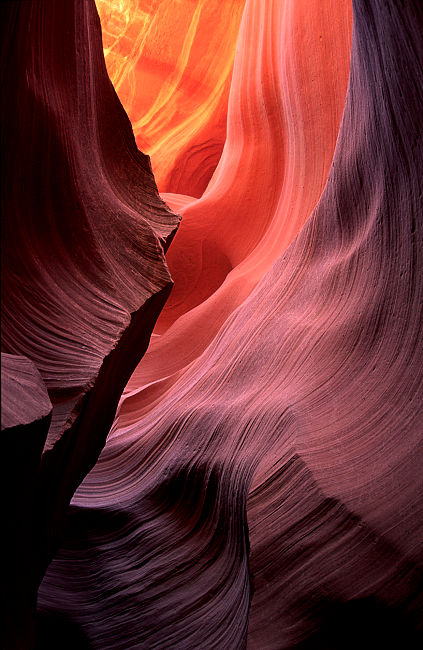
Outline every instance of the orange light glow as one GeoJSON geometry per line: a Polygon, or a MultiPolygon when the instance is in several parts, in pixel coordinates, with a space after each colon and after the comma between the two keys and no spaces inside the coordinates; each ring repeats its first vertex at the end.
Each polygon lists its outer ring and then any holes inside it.
{"type": "Polygon", "coordinates": [[[109,75],[131,120],[138,147],[151,156],[152,165],[159,190],[201,196],[219,160],[225,140],[227,105],[237,38],[245,0],[226,2],[219,0],[193,0],[186,2],[171,0],[96,0],[102,25],[104,54],[109,75]]]}

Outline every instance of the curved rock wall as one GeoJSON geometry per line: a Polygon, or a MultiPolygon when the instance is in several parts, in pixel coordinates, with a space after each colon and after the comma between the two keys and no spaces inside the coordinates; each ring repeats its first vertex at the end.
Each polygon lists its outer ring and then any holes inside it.
{"type": "Polygon", "coordinates": [[[2,358],[2,430],[8,503],[5,630],[7,648],[37,648],[296,650],[394,647],[416,649],[423,646],[423,487],[422,483],[423,285],[423,4],[416,0],[283,0],[222,2],[97,1],[104,25],[103,43],[94,1],[33,0],[2,4],[3,155],[2,358]],[[102,45],[117,89],[133,120],[138,141],[150,147],[163,195],[158,194],[148,157],[138,151],[130,123],[107,76],[102,45]],[[179,219],[163,201],[184,218],[176,236],[179,219]]]}
{"type": "Polygon", "coordinates": [[[6,447],[15,451],[3,467],[16,484],[15,472],[31,460],[35,436],[27,432],[32,414],[37,422],[37,404],[44,414],[45,399],[38,380],[52,403],[51,421],[40,449],[29,481],[30,503],[22,501],[11,516],[13,532],[8,540],[10,560],[20,575],[28,563],[26,555],[31,553],[31,571],[15,580],[17,585],[27,584],[5,607],[6,647],[28,647],[32,631],[31,615],[13,630],[16,605],[26,611],[34,606],[36,589],[60,539],[67,507],[75,489],[97,460],[113,420],[118,400],[129,377],[147,347],[152,328],[173,284],[163,254],[180,221],[158,196],[148,157],[137,150],[130,123],[107,75],[102,49],[100,24],[94,2],[83,0],[72,2],[34,1],[1,3],[2,58],[2,347],[7,395],[1,423],[8,430],[6,447]],[[22,535],[13,519],[32,519],[22,535]],[[20,444],[22,460],[15,458],[20,444]],[[9,421],[18,422],[10,429],[9,421]]]}
{"type": "MultiPolygon", "coordinates": [[[[268,258],[240,298],[234,285],[220,304],[215,287],[172,323],[163,321],[150,349],[125,392],[107,446],[74,497],[65,544],[52,564],[41,587],[40,604],[44,612],[60,611],[79,625],[94,648],[281,648],[420,647],[422,640],[422,406],[422,154],[423,10],[419,1],[353,0],[354,21],[348,91],[332,164],[331,159],[338,128],[336,107],[343,107],[342,82],[331,106],[332,139],[317,147],[319,159],[303,177],[294,170],[301,153],[284,163],[289,169],[245,215],[245,224],[260,214],[258,229],[265,230],[266,195],[279,219],[268,229],[267,252],[273,241],[281,254],[268,258]],[[175,361],[170,346],[155,354],[174,327],[179,327],[186,362],[175,361]],[[292,208],[291,235],[283,226],[287,204],[292,208]],[[295,209],[283,197],[287,188],[301,205],[295,209]],[[189,327],[201,310],[207,315],[193,330],[189,327]],[[198,336],[207,342],[194,354],[198,336]],[[275,206],[286,205],[280,216],[275,206]]],[[[266,46],[283,82],[260,96],[264,128],[304,107],[293,92],[291,105],[284,94],[295,81],[291,57],[277,58],[282,43],[292,55],[319,15],[321,3],[269,3],[246,2],[233,78],[233,97],[242,98],[243,59],[256,34],[263,65],[251,70],[269,80],[272,68],[266,69],[266,46]]],[[[228,126],[227,144],[213,181],[198,204],[174,197],[189,224],[189,215],[218,191],[228,197],[227,221],[232,218],[231,190],[220,170],[246,140],[228,126]]],[[[242,242],[227,236],[228,277],[258,244],[234,227],[242,242]]],[[[282,144],[298,152],[317,127],[312,118],[300,125],[299,142],[289,128],[282,144]]],[[[256,187],[268,181],[269,161],[238,201],[249,202],[256,187]]],[[[324,59],[316,47],[303,53],[303,67],[314,64],[324,70],[324,59]]],[[[339,3],[332,5],[333,19],[348,26],[348,8],[339,3]]],[[[244,152],[238,174],[248,174],[255,161],[244,152]]],[[[333,48],[338,38],[328,27],[333,48]]],[[[246,97],[254,107],[254,92],[246,97]]]]}

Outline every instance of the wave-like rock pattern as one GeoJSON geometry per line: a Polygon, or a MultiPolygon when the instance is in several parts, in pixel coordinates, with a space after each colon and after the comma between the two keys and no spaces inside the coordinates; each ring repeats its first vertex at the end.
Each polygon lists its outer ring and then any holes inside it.
{"type": "Polygon", "coordinates": [[[273,263],[293,240],[320,198],[328,176],[345,101],[350,57],[351,2],[332,1],[310,7],[309,0],[287,3],[272,0],[265,3],[247,2],[242,22],[235,62],[228,113],[227,139],[221,161],[204,195],[197,201],[178,195],[164,195],[169,204],[183,216],[182,223],[167,257],[175,287],[160,317],[148,352],[126,388],[127,401],[120,411],[119,428],[142,417],[205,350],[230,314],[243,302],[273,263]]]}
{"type": "MultiPolygon", "coordinates": [[[[135,416],[119,422],[99,461],[77,492],[68,525],[67,542],[51,566],[41,588],[40,605],[47,612],[60,611],[80,626],[94,648],[250,648],[258,649],[380,647],[421,648],[423,637],[422,565],[423,561],[422,445],[423,167],[422,146],[423,120],[423,7],[419,0],[353,0],[354,19],[349,86],[333,163],[322,198],[299,234],[251,294],[220,329],[210,346],[139,420],[136,394],[123,402],[135,416]]],[[[247,13],[265,5],[252,2],[247,7],[247,13]]]]}
{"type": "MultiPolygon", "coordinates": [[[[39,372],[53,408],[41,463],[31,478],[32,501],[19,516],[32,518],[26,535],[13,536],[11,563],[27,566],[26,551],[31,547],[32,563],[26,582],[31,595],[21,592],[21,607],[26,609],[26,599],[34,605],[36,588],[57,545],[68,504],[77,486],[96,461],[103,446],[125,383],[146,349],[154,323],[173,285],[163,256],[180,220],[159,197],[148,157],[138,151],[128,119],[108,77],[103,56],[100,24],[94,1],[63,2],[36,0],[1,4],[2,81],[2,352],[6,353],[7,389],[7,398],[3,414],[9,437],[18,436],[23,461],[13,458],[13,467],[29,462],[37,435],[26,431],[34,417],[45,414],[46,398],[34,373],[31,381],[31,362],[39,372]],[[13,391],[13,372],[17,373],[19,393],[13,391]],[[17,418],[17,425],[7,424],[17,418]]],[[[31,621],[15,630],[5,647],[24,647],[31,642],[31,621]]],[[[14,616],[6,607],[3,611],[7,626],[14,616]]]]}

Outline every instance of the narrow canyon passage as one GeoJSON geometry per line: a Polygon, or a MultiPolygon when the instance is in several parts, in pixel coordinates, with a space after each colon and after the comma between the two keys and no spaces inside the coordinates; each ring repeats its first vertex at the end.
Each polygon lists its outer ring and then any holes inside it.
{"type": "Polygon", "coordinates": [[[423,487],[422,483],[423,285],[423,6],[419,0],[237,0],[230,2],[194,0],[82,0],[67,4],[35,1],[8,4],[4,33],[8,98],[5,104],[6,181],[2,305],[2,427],[8,457],[19,470],[13,478],[8,553],[13,560],[5,576],[9,599],[5,628],[9,648],[301,650],[395,647],[415,650],[423,645],[423,487]]]}

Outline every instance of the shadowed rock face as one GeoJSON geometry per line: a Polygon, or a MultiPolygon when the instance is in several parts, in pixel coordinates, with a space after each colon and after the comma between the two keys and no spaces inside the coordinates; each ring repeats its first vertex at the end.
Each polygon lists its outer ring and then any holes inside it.
{"type": "Polygon", "coordinates": [[[10,469],[12,485],[20,492],[15,516],[26,521],[23,532],[12,523],[13,532],[8,540],[11,565],[15,565],[16,598],[10,597],[5,610],[6,647],[28,647],[31,642],[31,616],[37,588],[60,537],[64,516],[74,490],[96,461],[113,420],[118,399],[130,375],[148,345],[150,334],[172,284],[163,253],[174,233],[179,221],[158,196],[148,157],[137,150],[131,126],[106,73],[102,49],[100,25],[94,2],[82,0],[76,2],[34,1],[1,3],[2,75],[2,352],[5,392],[2,414],[3,440],[6,445],[5,470],[10,469]],[[18,625],[15,619],[20,608],[24,612],[18,625]],[[22,470],[31,464],[31,473],[22,470]]]}
{"type": "MultiPolygon", "coordinates": [[[[41,587],[39,602],[43,612],[62,613],[83,630],[94,648],[237,648],[265,649],[370,647],[396,642],[398,647],[420,648],[422,641],[422,437],[422,241],[423,9],[419,1],[355,0],[349,85],[333,162],[324,192],[301,231],[252,292],[213,337],[210,346],[149,402],[145,393],[137,393],[137,372],[131,381],[133,390],[124,396],[110,438],[96,465],[75,494],[67,524],[66,543],[51,564],[41,587]]],[[[271,2],[264,5],[260,29],[279,29],[271,2]]],[[[247,18],[257,5],[246,3],[247,18]]]]}
{"type": "Polygon", "coordinates": [[[2,450],[1,473],[5,487],[3,504],[4,518],[2,535],[6,558],[2,571],[2,584],[7,604],[4,609],[6,616],[2,625],[2,638],[6,631],[5,637],[18,635],[21,629],[25,639],[25,630],[34,614],[37,578],[37,552],[34,547],[34,531],[38,525],[35,509],[34,490],[39,474],[42,453],[51,419],[52,406],[44,382],[34,364],[26,357],[1,353],[1,432],[2,450]]]}

